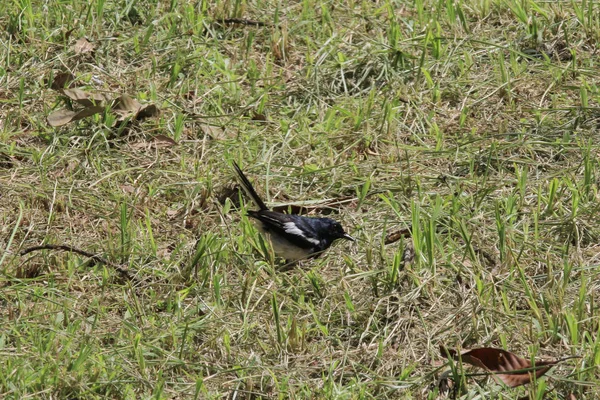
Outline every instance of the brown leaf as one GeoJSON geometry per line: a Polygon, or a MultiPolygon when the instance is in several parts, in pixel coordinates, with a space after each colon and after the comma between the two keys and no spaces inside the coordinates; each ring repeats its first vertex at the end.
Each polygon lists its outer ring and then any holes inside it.
{"type": "Polygon", "coordinates": [[[255,21],[246,19],[236,18],[228,18],[226,19],[217,19],[216,21],[217,23],[226,24],[237,24],[246,25],[257,26],[262,27],[268,25],[264,22],[260,21],[255,21]]]}
{"type": "Polygon", "coordinates": [[[127,14],[127,18],[133,26],[134,25],[139,25],[143,24],[143,19],[135,7],[132,6],[127,14]]]}
{"type": "Polygon", "coordinates": [[[131,194],[135,192],[136,190],[134,186],[123,184],[125,185],[121,185],[121,189],[124,193],[131,194]]]}
{"type": "Polygon", "coordinates": [[[140,121],[146,118],[159,116],[160,112],[157,106],[153,104],[148,104],[150,105],[143,106],[138,112],[135,118],[140,121]]]}
{"type": "Polygon", "coordinates": [[[135,114],[141,109],[142,105],[134,98],[126,94],[123,94],[116,99],[115,100],[112,108],[117,112],[121,112],[131,114],[135,114]]]}
{"type": "Polygon", "coordinates": [[[154,140],[159,143],[165,144],[169,146],[176,145],[177,145],[177,142],[173,139],[165,135],[159,134],[155,136],[154,135],[154,140]]]}
{"type": "Polygon", "coordinates": [[[126,94],[123,94],[113,101],[112,110],[120,116],[116,120],[121,121],[131,117],[136,120],[140,121],[146,118],[158,116],[160,113],[159,109],[153,104],[143,106],[134,98],[126,94]]]}
{"type": "Polygon", "coordinates": [[[55,75],[51,85],[51,89],[56,90],[60,90],[66,87],[70,87],[75,78],[74,75],[69,72],[60,72],[55,75]]]}
{"type": "Polygon", "coordinates": [[[449,393],[454,387],[455,389],[455,384],[453,380],[450,377],[453,371],[449,369],[441,374],[438,380],[437,386],[440,394],[444,394],[445,395],[449,393]]]}
{"type": "Polygon", "coordinates": [[[50,126],[56,127],[68,124],[70,122],[75,121],[100,113],[104,111],[104,107],[100,106],[91,106],[78,111],[73,111],[65,109],[58,110],[48,115],[47,120],[50,126]]]}
{"type": "Polygon", "coordinates": [[[78,39],[73,47],[75,54],[83,54],[90,53],[94,51],[94,47],[87,39],[83,38],[79,39],[79,41],[78,39]]]}
{"type": "Polygon", "coordinates": [[[169,220],[171,220],[173,219],[182,213],[181,210],[177,210],[169,209],[166,213],[169,220]]]}
{"type": "Polygon", "coordinates": [[[256,113],[253,113],[252,120],[255,121],[267,121],[267,118],[265,114],[258,113],[254,112],[256,113]]]}
{"type": "Polygon", "coordinates": [[[217,126],[205,125],[201,125],[201,129],[205,135],[208,135],[211,139],[216,140],[222,140],[227,138],[227,136],[223,128],[217,126]]]}
{"type": "Polygon", "coordinates": [[[494,377],[510,387],[515,387],[526,384],[532,381],[534,373],[537,379],[544,375],[551,367],[564,360],[546,361],[538,361],[534,365],[528,360],[519,357],[512,353],[501,349],[491,348],[476,348],[459,354],[456,350],[450,349],[440,346],[441,355],[446,358],[449,356],[455,360],[462,360],[462,362],[479,367],[494,373],[494,377]]]}
{"type": "Polygon", "coordinates": [[[63,94],[72,100],[85,107],[98,106],[104,106],[104,104],[107,100],[106,96],[100,93],[89,93],[77,88],[70,89],[66,89],[62,90],[63,94]]]}
{"type": "Polygon", "coordinates": [[[61,109],[53,112],[47,116],[47,121],[50,126],[56,127],[64,125],[70,122],[73,118],[76,112],[69,110],[65,109],[61,109]]]}
{"type": "Polygon", "coordinates": [[[114,100],[113,104],[112,109],[118,116],[117,120],[122,121],[128,118],[136,116],[142,106],[137,100],[126,94],[123,94],[114,100]]]}
{"type": "Polygon", "coordinates": [[[183,95],[183,96],[186,100],[193,101],[196,99],[196,92],[195,90],[191,90],[189,91],[183,95]]]}
{"type": "Polygon", "coordinates": [[[75,27],[68,30],[64,33],[64,40],[65,42],[68,41],[71,35],[75,30],[76,29],[75,27]]]}
{"type": "Polygon", "coordinates": [[[240,196],[240,192],[241,188],[237,185],[228,185],[223,187],[214,189],[215,197],[220,204],[224,205],[228,199],[237,207],[241,206],[239,202],[240,196]]]}
{"type": "Polygon", "coordinates": [[[0,153],[0,168],[6,168],[8,169],[13,167],[14,163],[14,159],[13,157],[6,154],[0,153]]]}
{"type": "Polygon", "coordinates": [[[289,213],[299,215],[305,215],[309,213],[310,211],[307,207],[291,204],[293,205],[284,205],[276,206],[272,207],[272,210],[277,212],[284,213],[289,213]]]}
{"type": "Polygon", "coordinates": [[[302,215],[316,213],[323,215],[334,213],[342,207],[354,199],[352,196],[341,196],[343,197],[335,198],[325,199],[309,203],[304,203],[303,205],[291,204],[280,205],[272,207],[273,210],[284,213],[289,213],[302,215]]]}
{"type": "Polygon", "coordinates": [[[389,233],[384,240],[384,244],[390,244],[395,242],[399,240],[403,237],[410,237],[411,235],[411,228],[404,228],[389,233]]]}

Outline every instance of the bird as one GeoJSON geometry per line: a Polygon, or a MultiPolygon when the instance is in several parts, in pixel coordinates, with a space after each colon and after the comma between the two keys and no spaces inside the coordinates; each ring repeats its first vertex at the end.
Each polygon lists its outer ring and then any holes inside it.
{"type": "Polygon", "coordinates": [[[269,209],[256,192],[252,184],[242,171],[238,164],[234,161],[233,166],[241,185],[259,209],[258,211],[250,210],[246,211],[248,216],[258,221],[257,225],[260,232],[269,238],[275,255],[284,259],[289,263],[294,263],[301,260],[317,258],[322,254],[338,239],[355,240],[352,236],[345,232],[341,224],[331,218],[319,217],[309,217],[293,214],[286,214],[269,209]]]}

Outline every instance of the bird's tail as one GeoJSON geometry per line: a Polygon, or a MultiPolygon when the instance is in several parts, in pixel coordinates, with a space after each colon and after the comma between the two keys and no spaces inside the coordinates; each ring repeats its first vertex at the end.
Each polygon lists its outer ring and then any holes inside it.
{"type": "Polygon", "coordinates": [[[241,184],[246,192],[252,199],[261,210],[267,210],[269,209],[262,200],[256,192],[253,187],[251,183],[248,179],[244,174],[238,165],[234,160],[233,165],[239,180],[241,184]]]}

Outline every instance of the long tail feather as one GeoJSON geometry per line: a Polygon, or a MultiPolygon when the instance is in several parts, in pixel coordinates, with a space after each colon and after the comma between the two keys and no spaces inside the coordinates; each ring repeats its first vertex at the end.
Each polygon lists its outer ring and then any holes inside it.
{"type": "Polygon", "coordinates": [[[247,193],[261,210],[267,210],[269,209],[262,200],[256,192],[253,187],[251,183],[248,179],[244,174],[236,162],[234,160],[233,165],[235,170],[238,176],[239,181],[247,193]]]}

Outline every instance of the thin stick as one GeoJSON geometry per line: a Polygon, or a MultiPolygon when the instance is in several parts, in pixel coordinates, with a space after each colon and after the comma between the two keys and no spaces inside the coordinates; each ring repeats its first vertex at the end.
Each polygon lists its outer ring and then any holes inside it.
{"type": "Polygon", "coordinates": [[[35,246],[24,249],[20,254],[23,256],[32,252],[40,250],[60,250],[75,253],[89,258],[95,262],[99,264],[103,264],[112,267],[122,275],[128,279],[131,279],[131,277],[126,269],[99,256],[95,254],[82,250],[73,247],[68,245],[55,245],[47,244],[45,245],[35,246]]]}
{"type": "Polygon", "coordinates": [[[262,27],[268,25],[265,23],[260,21],[256,21],[238,18],[227,18],[225,19],[217,19],[216,22],[224,24],[237,24],[246,25],[257,26],[262,27]]]}

